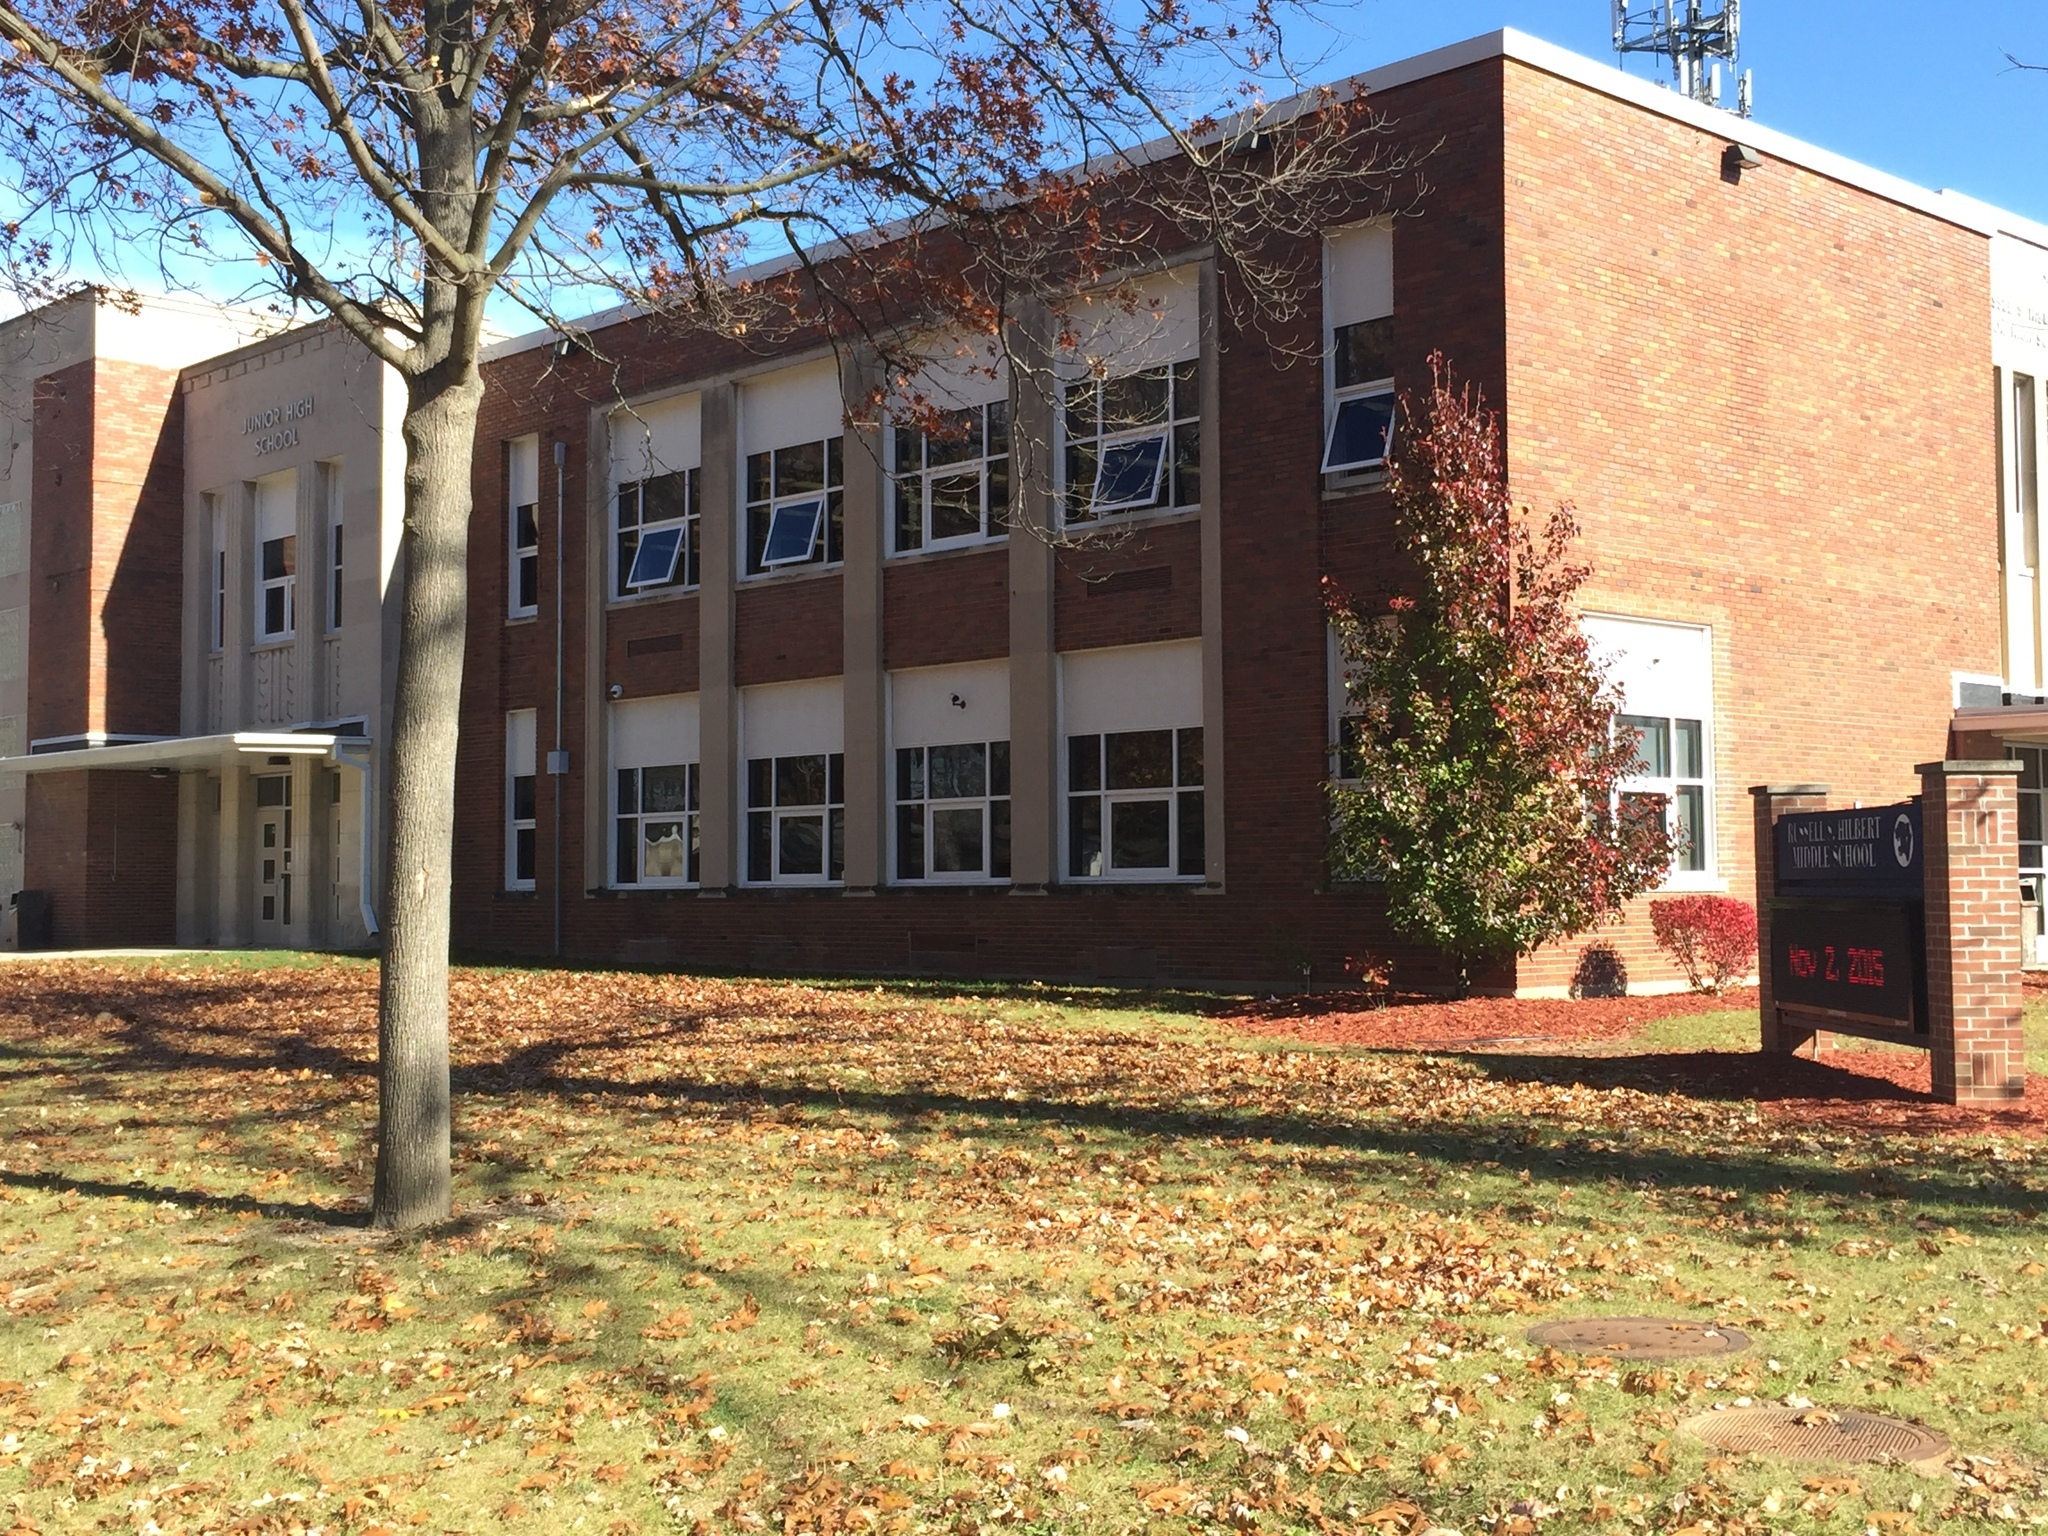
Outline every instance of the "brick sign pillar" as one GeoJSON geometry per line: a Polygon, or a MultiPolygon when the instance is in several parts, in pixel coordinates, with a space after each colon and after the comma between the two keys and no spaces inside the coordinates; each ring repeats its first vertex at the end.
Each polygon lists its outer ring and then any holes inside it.
{"type": "Polygon", "coordinates": [[[1782,1020],[1773,995],[1771,923],[1771,903],[1777,892],[1777,842],[1774,828],[1780,814],[1827,810],[1828,785],[1821,784],[1767,785],[1752,787],[1755,833],[1755,855],[1761,1038],[1761,1050],[1766,1053],[1791,1054],[1815,1034],[1815,1030],[1782,1020]]]}
{"type": "Polygon", "coordinates": [[[2024,1062],[2021,1025],[2021,941],[2017,881],[2017,763],[2009,760],[1953,760],[1919,765],[1923,803],[1928,1012],[1934,1094],[1947,1102],[2010,1101],[2024,1097],[2024,1062]]]}

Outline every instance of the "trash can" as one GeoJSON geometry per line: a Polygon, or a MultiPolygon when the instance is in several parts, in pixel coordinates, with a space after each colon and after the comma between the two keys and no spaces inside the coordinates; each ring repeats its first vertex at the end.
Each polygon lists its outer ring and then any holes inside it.
{"type": "Polygon", "coordinates": [[[19,892],[14,899],[18,947],[24,951],[53,949],[54,945],[53,907],[50,893],[44,890],[26,889],[19,892]]]}

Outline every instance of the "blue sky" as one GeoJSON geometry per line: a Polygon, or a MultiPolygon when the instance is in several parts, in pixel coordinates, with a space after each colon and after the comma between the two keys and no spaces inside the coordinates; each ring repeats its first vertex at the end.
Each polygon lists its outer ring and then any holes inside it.
{"type": "MultiPolygon", "coordinates": [[[[2005,54],[2048,66],[2048,7],[2035,0],[1876,0],[1824,4],[1811,0],[1743,0],[1742,62],[1755,73],[1757,121],[1931,188],[1950,187],[2048,223],[2048,72],[2015,71],[2005,54]]],[[[1508,25],[1603,62],[1613,63],[1610,0],[1353,0],[1327,16],[1349,31],[1330,35],[1314,77],[1332,79],[1508,25]]],[[[1317,45],[1304,31],[1296,41],[1312,53],[1317,45]]],[[[1647,75],[1648,60],[1637,58],[1627,67],[1647,75]]]]}

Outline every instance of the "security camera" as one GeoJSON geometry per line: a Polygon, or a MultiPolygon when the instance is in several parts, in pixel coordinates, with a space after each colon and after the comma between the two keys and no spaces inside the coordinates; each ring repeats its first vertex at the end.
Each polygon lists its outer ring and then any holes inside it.
{"type": "Polygon", "coordinates": [[[623,697],[623,684],[613,683],[608,688],[609,697],[615,700],[623,697]]]}
{"type": "Polygon", "coordinates": [[[953,707],[964,710],[967,706],[966,701],[960,693],[953,693],[950,697],[950,702],[953,707]]]}

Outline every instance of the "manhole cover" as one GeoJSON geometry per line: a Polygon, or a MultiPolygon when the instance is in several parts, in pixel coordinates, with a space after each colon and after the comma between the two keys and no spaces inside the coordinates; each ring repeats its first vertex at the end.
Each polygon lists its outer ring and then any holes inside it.
{"type": "Polygon", "coordinates": [[[1941,1464],[1951,1448],[1949,1438],[1921,1426],[1852,1410],[1798,1409],[1783,1406],[1723,1410],[1694,1417],[1683,1426],[1689,1433],[1722,1450],[1803,1462],[1941,1464]]]}
{"type": "Polygon", "coordinates": [[[1649,1360],[1692,1358],[1740,1352],[1749,1346],[1749,1337],[1739,1329],[1691,1320],[1646,1317],[1600,1318],[1561,1319],[1531,1327],[1527,1336],[1536,1345],[1581,1353],[1598,1353],[1623,1358],[1649,1360]]]}

